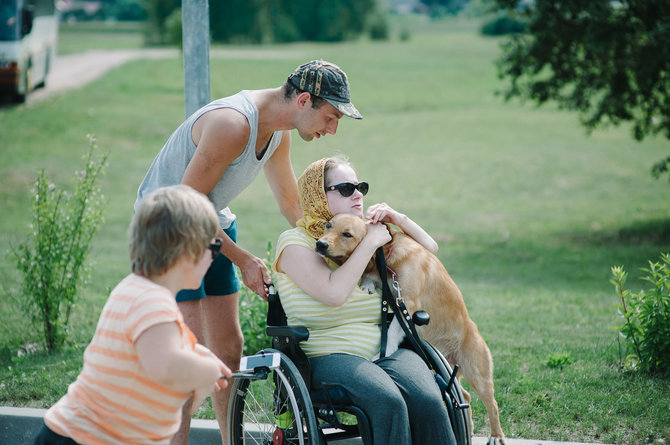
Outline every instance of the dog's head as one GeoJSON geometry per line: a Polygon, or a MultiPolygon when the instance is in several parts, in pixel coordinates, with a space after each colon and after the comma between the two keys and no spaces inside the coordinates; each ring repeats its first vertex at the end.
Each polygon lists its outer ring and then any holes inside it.
{"type": "Polygon", "coordinates": [[[346,261],[357,246],[367,234],[367,225],[361,218],[350,214],[337,214],[326,225],[323,236],[316,243],[316,252],[321,255],[334,261],[340,265],[346,261]]]}

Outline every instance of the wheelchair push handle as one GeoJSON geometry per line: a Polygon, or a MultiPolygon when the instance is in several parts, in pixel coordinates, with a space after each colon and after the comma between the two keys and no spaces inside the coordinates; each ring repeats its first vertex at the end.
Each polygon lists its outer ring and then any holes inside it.
{"type": "Polygon", "coordinates": [[[274,283],[271,283],[266,285],[268,289],[268,296],[267,301],[269,302],[273,302],[278,300],[279,298],[278,292],[276,290],[274,283]]]}

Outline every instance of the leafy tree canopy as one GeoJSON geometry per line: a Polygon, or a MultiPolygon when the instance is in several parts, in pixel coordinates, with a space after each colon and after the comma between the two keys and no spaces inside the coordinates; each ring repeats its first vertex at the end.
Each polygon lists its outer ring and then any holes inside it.
{"type": "MultiPolygon", "coordinates": [[[[210,28],[212,40],[218,42],[233,42],[256,43],[285,42],[305,40],[316,41],[340,41],[356,37],[364,31],[367,18],[376,10],[376,0],[329,0],[325,2],[316,2],[312,0],[209,0],[210,28]]],[[[158,42],[166,40],[165,22],[168,16],[181,5],[181,0],[147,0],[147,6],[152,32],[158,42]]]]}
{"type": "MultiPolygon", "coordinates": [[[[526,33],[513,35],[503,43],[503,54],[497,63],[500,77],[508,79],[510,83],[505,92],[506,99],[517,97],[531,100],[539,104],[552,100],[567,109],[579,111],[583,125],[591,131],[602,124],[618,125],[624,121],[631,122],[633,137],[638,140],[660,133],[670,140],[670,2],[666,0],[588,0],[492,0],[497,9],[504,11],[513,18],[522,18],[526,23],[526,33]]],[[[668,171],[669,157],[654,165],[652,172],[656,177],[668,171]]]]}
{"type": "MultiPolygon", "coordinates": [[[[584,126],[591,130],[602,124],[618,125],[623,122],[631,122],[633,137],[638,140],[660,133],[670,140],[670,1],[664,0],[534,0],[493,0],[496,9],[505,11],[511,18],[518,18],[526,21],[526,33],[513,35],[503,43],[503,54],[498,62],[499,76],[510,81],[505,93],[506,99],[517,97],[531,100],[539,104],[552,100],[567,109],[579,111],[584,126]]],[[[654,166],[656,176],[667,171],[670,157],[654,166]]]]}
{"type": "Polygon", "coordinates": [[[526,8],[518,9],[519,0],[498,0],[499,5],[526,19],[528,35],[514,35],[504,45],[504,54],[498,62],[501,75],[511,81],[506,97],[518,96],[542,103],[553,99],[566,107],[584,112],[584,125],[593,128],[606,121],[617,124],[623,121],[634,121],[634,135],[639,141],[649,134],[662,132],[670,139],[670,2],[654,0],[639,0],[615,2],[608,0],[539,0],[526,8]]]}

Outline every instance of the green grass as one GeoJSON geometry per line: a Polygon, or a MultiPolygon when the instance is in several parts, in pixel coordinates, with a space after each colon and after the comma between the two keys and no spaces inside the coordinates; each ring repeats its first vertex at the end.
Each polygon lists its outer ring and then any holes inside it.
{"type": "MultiPolygon", "coordinates": [[[[439,256],[461,289],[471,316],[489,345],[494,359],[496,392],[503,429],[509,437],[613,443],[667,443],[670,439],[670,381],[661,378],[635,375],[622,369],[619,340],[611,327],[619,322],[614,306],[618,298],[609,282],[611,265],[623,265],[630,273],[629,286],[635,290],[644,286],[637,271],[670,249],[670,186],[649,176],[650,165],[668,154],[669,142],[661,137],[634,143],[627,128],[610,128],[586,136],[575,115],[554,108],[501,102],[493,93],[501,87],[493,63],[499,52],[499,40],[479,37],[474,23],[444,22],[423,32],[413,29],[409,42],[354,42],[339,44],[299,44],[262,47],[268,58],[212,59],[212,98],[248,89],[278,86],[295,66],[307,59],[320,57],[340,64],[349,74],[354,102],[366,118],[361,122],[343,118],[337,135],[307,144],[294,134],[292,157],[298,175],[312,160],[340,152],[349,155],[362,179],[372,184],[366,203],[384,201],[409,214],[439,240],[439,256]]],[[[19,348],[39,341],[21,311],[20,281],[10,260],[0,259],[0,405],[47,407],[62,395],[75,374],[107,293],[128,271],[125,236],[137,187],[148,166],[172,130],[184,119],[181,59],[135,61],[113,71],[95,83],[37,104],[0,111],[0,205],[0,251],[4,252],[28,234],[31,183],[41,167],[58,183],[67,185],[87,148],[86,133],[95,133],[100,147],[110,151],[110,164],[101,185],[108,200],[105,224],[95,239],[91,258],[96,270],[73,315],[70,348],[58,354],[30,353],[18,359],[19,348]]],[[[258,178],[233,204],[241,227],[239,243],[261,257],[286,225],[263,178],[258,178]]],[[[477,397],[473,406],[477,436],[488,432],[485,410],[477,397]]]]}

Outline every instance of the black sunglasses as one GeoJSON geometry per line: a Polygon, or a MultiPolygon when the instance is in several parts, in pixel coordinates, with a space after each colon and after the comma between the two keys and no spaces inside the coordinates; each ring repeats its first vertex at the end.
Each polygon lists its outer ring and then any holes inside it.
{"type": "Polygon", "coordinates": [[[351,196],[354,192],[354,190],[358,190],[362,195],[366,195],[369,189],[369,186],[367,182],[360,182],[356,184],[346,182],[331,186],[325,187],[325,191],[337,190],[343,197],[347,197],[351,196]]]}
{"type": "Polygon", "coordinates": [[[212,260],[214,260],[220,251],[222,244],[222,238],[215,238],[214,242],[210,243],[208,247],[209,250],[211,250],[212,260]]]}

